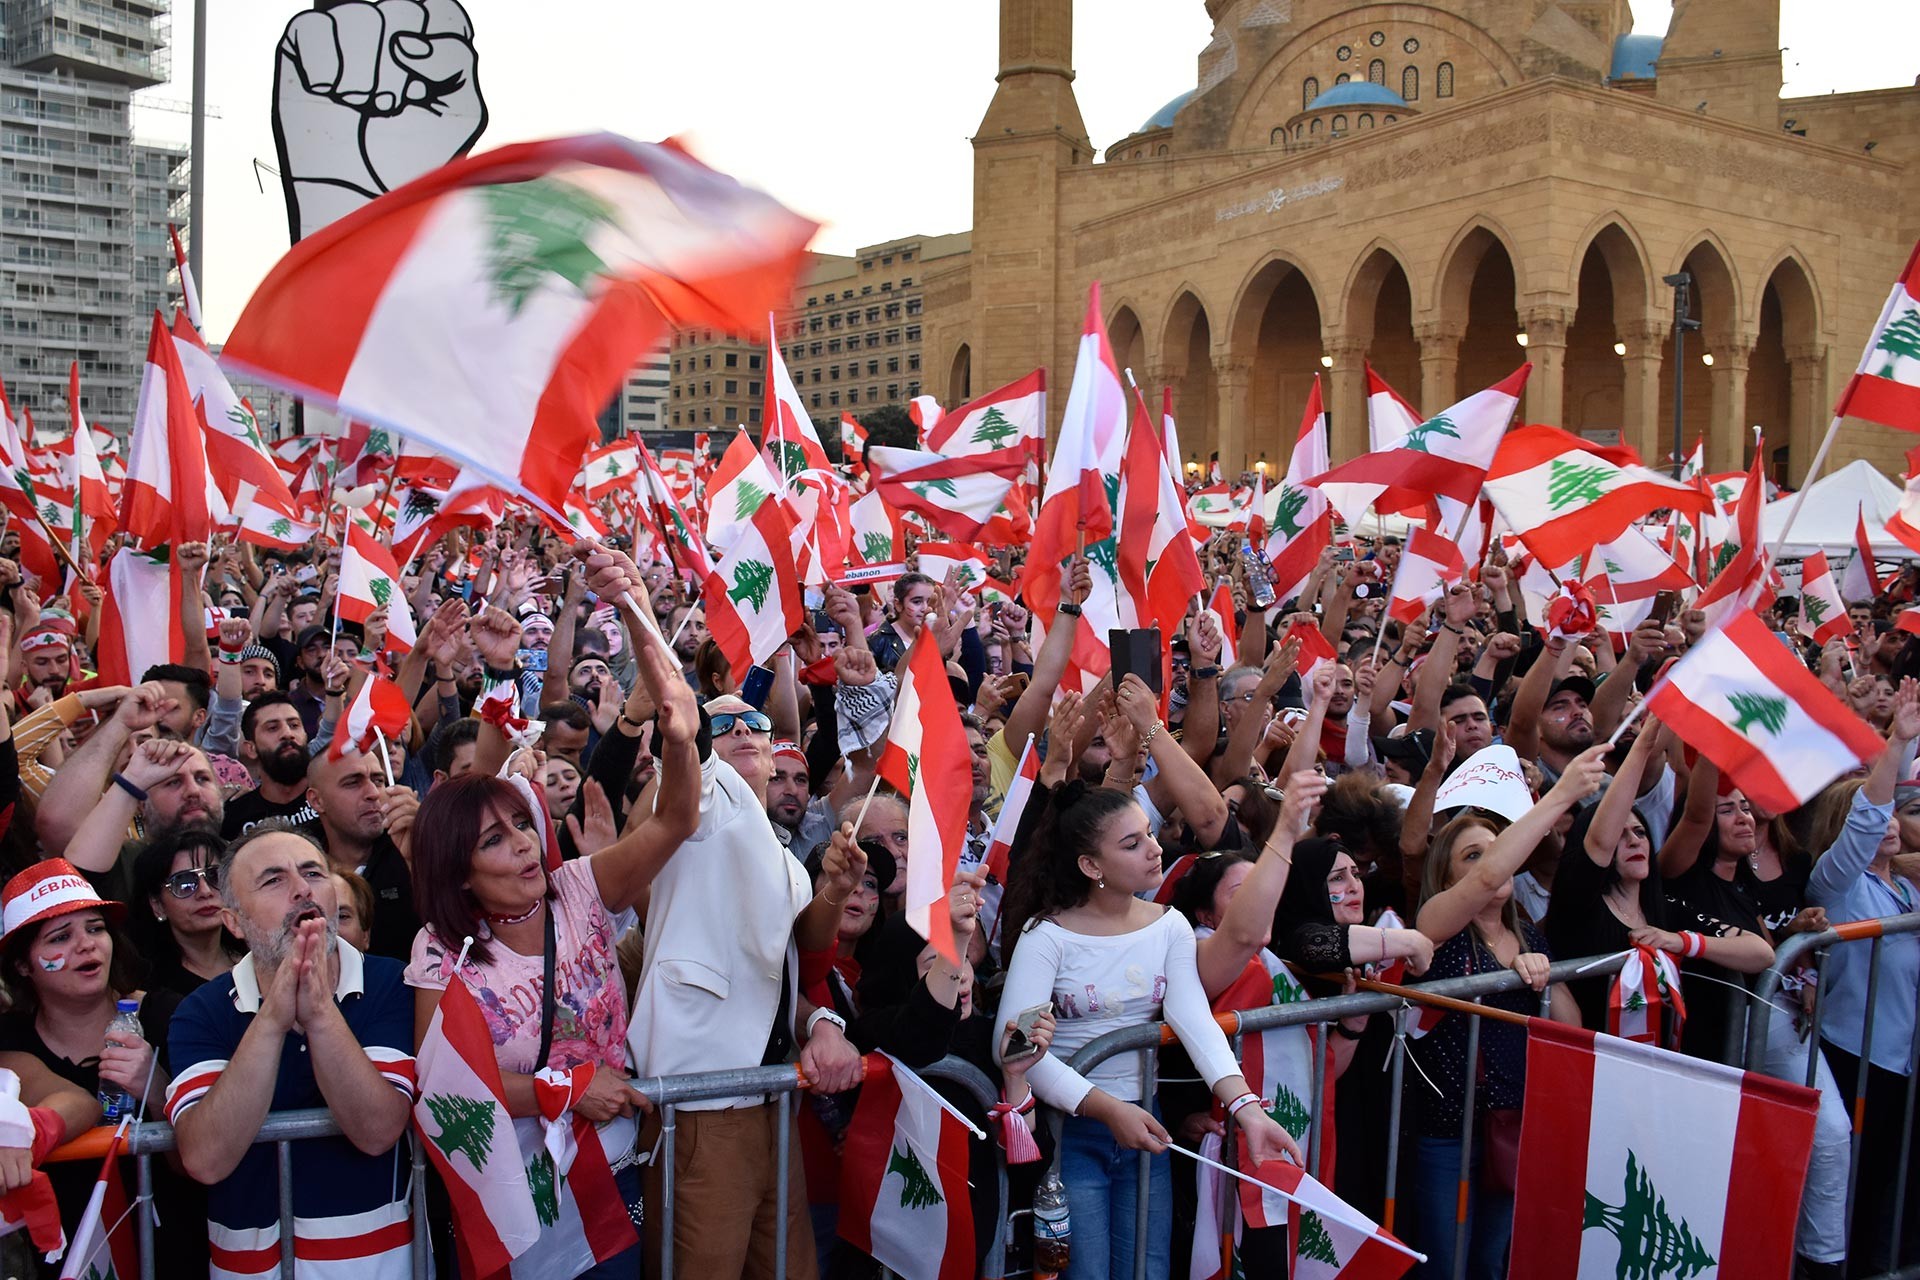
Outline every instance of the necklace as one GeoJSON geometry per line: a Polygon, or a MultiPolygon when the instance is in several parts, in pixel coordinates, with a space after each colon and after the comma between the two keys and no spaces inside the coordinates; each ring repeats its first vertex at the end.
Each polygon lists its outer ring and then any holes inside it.
{"type": "Polygon", "coordinates": [[[524,912],[517,916],[505,916],[489,912],[484,915],[487,922],[493,925],[510,926],[525,922],[533,916],[544,903],[544,898],[538,900],[524,912]]]}

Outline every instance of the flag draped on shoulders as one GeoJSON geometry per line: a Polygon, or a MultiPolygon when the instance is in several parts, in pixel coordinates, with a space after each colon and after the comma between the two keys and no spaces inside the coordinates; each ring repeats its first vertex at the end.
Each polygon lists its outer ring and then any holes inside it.
{"type": "Polygon", "coordinates": [[[754,332],[772,308],[784,305],[816,225],[695,160],[683,148],[602,134],[513,145],[456,160],[361,207],[295,244],[254,293],[224,348],[222,361],[361,419],[402,431],[534,502],[556,520],[594,432],[596,416],[636,361],[672,327],[706,326],[729,332],[754,332]]]}

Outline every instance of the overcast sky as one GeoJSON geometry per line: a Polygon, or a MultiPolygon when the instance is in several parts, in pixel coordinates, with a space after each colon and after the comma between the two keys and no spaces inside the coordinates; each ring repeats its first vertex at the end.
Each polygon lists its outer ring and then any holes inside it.
{"type": "MultiPolygon", "coordinates": [[[[995,0],[965,0],[938,6],[887,0],[839,0],[806,6],[782,0],[724,0],[674,5],[618,0],[464,0],[476,30],[480,80],[492,117],[479,146],[605,129],[645,140],[682,135],[708,163],[767,190],[825,225],[816,246],[837,253],[901,235],[965,230],[971,222],[971,152],[968,141],[992,93],[997,51],[995,0]]],[[[273,175],[254,171],[254,160],[274,164],[269,97],[276,42],[297,5],[281,0],[174,0],[172,82],[137,97],[136,130],[143,139],[186,142],[193,4],[209,2],[209,101],[221,116],[208,122],[205,302],[210,335],[223,338],[253,287],[286,247],[284,205],[273,175]]],[[[1081,0],[1075,30],[1076,95],[1095,147],[1104,149],[1196,82],[1196,57],[1210,36],[1202,0],[1081,0]]],[[[1911,84],[1920,65],[1920,6],[1915,0],[1783,0],[1782,36],[1787,95],[1911,84]]],[[[1663,0],[1632,0],[1637,32],[1664,32],[1671,5],[1663,0]]]]}

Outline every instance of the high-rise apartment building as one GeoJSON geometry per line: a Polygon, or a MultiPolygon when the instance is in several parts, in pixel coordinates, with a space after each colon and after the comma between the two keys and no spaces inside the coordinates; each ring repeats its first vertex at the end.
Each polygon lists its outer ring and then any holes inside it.
{"type": "Polygon", "coordinates": [[[670,399],[670,351],[664,346],[652,351],[630,371],[620,394],[620,429],[625,434],[655,433],[668,425],[668,403],[670,399]]]}
{"type": "Polygon", "coordinates": [[[91,423],[123,433],[132,425],[152,311],[169,303],[172,255],[165,227],[186,194],[185,150],[141,145],[132,140],[131,94],[166,80],[169,0],[0,0],[0,372],[13,404],[29,408],[42,425],[65,421],[69,363],[80,361],[83,411],[91,423]]]}
{"type": "MultiPolygon", "coordinates": [[[[925,274],[966,261],[970,239],[967,233],[937,236],[912,236],[865,247],[852,256],[815,255],[797,283],[789,308],[776,317],[777,340],[796,389],[825,440],[843,412],[859,413],[888,404],[902,404],[922,392],[921,342],[926,301],[925,274]]],[[[764,347],[713,330],[677,332],[670,353],[671,390],[664,427],[709,431],[737,424],[759,429],[764,401],[764,347]]]]}

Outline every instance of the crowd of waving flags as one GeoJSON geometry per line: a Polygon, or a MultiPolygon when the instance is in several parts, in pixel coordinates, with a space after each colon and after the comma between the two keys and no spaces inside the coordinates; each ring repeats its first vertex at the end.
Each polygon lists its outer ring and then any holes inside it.
{"type": "MultiPolygon", "coordinates": [[[[1109,671],[1108,630],[1177,620],[1210,596],[1231,646],[1234,601],[1201,567],[1206,539],[1225,526],[1266,554],[1279,601],[1299,594],[1328,547],[1391,515],[1412,522],[1387,611],[1411,622],[1504,545],[1536,617],[1583,618],[1623,639],[1662,591],[1681,591],[1708,614],[1711,632],[1660,680],[1648,703],[1767,808],[1789,809],[1878,748],[1870,733],[1758,621],[1780,582],[1759,533],[1765,474],[1705,475],[1699,448],[1674,478],[1647,467],[1626,445],[1601,445],[1549,425],[1514,425],[1531,366],[1425,414],[1367,368],[1368,452],[1335,466],[1316,375],[1283,474],[1186,491],[1171,391],[1155,407],[1114,356],[1094,283],[1057,433],[1049,449],[1046,369],[950,409],[917,397],[912,444],[874,445],[851,413],[823,440],[782,360],[770,313],[788,297],[815,225],[673,147],[600,135],[521,144],[454,161],[300,241],[261,283],[216,361],[198,328],[197,294],[181,260],[186,307],[170,321],[155,313],[133,430],[125,447],[84,421],[76,363],[66,432],[46,445],[0,390],[0,490],[25,570],[45,585],[103,578],[102,674],[120,682],[183,653],[179,546],[226,537],[269,550],[340,547],[339,615],[384,622],[388,648],[403,653],[416,639],[402,580],[447,534],[534,518],[565,537],[620,534],[700,588],[712,634],[735,672],[765,661],[808,621],[808,590],[891,582],[915,563],[958,591],[1021,596],[1038,638],[1058,624],[1076,627],[1066,686],[1090,689],[1109,671]],[[656,453],[638,436],[602,442],[593,420],[631,366],[673,328],[769,333],[762,428],[656,453]],[[228,370],[296,391],[321,430],[270,444],[228,370]],[[1082,626],[1060,615],[1067,566],[1079,554],[1091,565],[1082,626]],[[994,581],[999,548],[1025,548],[1018,581],[994,581]]],[[[941,657],[928,631],[899,670],[899,705],[877,769],[909,798],[908,918],[942,952],[953,950],[943,903],[966,840],[970,761],[941,657]]],[[[440,1168],[495,1230],[460,1238],[478,1259],[520,1259],[527,1246],[525,1162],[490,1158],[517,1145],[457,999],[440,1009],[447,1091],[423,1096],[420,1122],[440,1168]]],[[[1836,410],[1920,433],[1920,249],[1899,279],[1836,410]]],[[[1822,643],[1848,634],[1847,594],[1878,583],[1864,520],[1841,586],[1824,554],[1806,564],[1800,630],[1822,643]]],[[[944,1192],[948,1146],[930,1112],[915,1121],[922,1179],[944,1192]]],[[[394,715],[386,690],[371,680],[346,739],[378,738],[394,715]]],[[[1920,551],[1920,474],[1887,529],[1920,551]]],[[[909,1124],[911,1088],[889,1093],[895,1129],[909,1124]]],[[[458,580],[476,567],[458,556],[443,570],[458,580]]]]}

